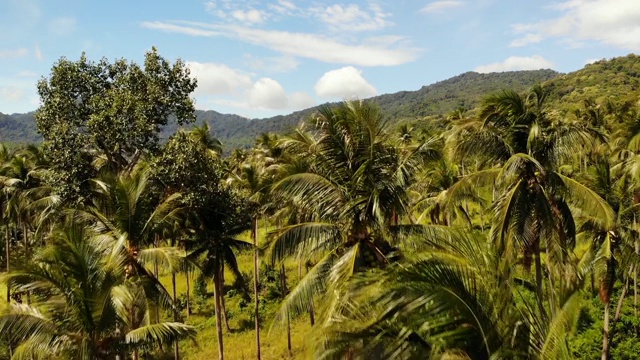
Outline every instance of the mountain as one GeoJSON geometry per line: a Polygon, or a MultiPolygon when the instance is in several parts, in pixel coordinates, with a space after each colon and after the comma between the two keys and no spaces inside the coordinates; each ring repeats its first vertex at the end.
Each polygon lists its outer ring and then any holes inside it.
{"type": "MultiPolygon", "coordinates": [[[[636,101],[640,95],[640,56],[632,55],[592,63],[577,71],[565,75],[551,70],[518,71],[483,74],[468,72],[421,88],[415,91],[403,91],[391,94],[386,94],[366,99],[378,104],[382,113],[392,124],[407,119],[420,119],[428,116],[445,114],[460,107],[472,109],[478,105],[481,99],[489,93],[505,89],[510,89],[520,92],[528,90],[536,83],[542,83],[551,89],[550,101],[552,106],[566,113],[579,106],[586,98],[600,102],[610,99],[636,101]]],[[[261,119],[247,119],[236,115],[219,113],[215,111],[197,111],[197,124],[208,122],[214,133],[225,145],[226,149],[251,146],[258,135],[264,132],[274,132],[283,133],[294,127],[316,109],[310,108],[287,115],[261,119]]],[[[0,142],[19,143],[37,142],[41,140],[35,129],[35,124],[32,112],[25,114],[0,115],[0,142]]],[[[169,124],[163,131],[163,137],[169,137],[178,127],[174,124],[169,124]]]]}

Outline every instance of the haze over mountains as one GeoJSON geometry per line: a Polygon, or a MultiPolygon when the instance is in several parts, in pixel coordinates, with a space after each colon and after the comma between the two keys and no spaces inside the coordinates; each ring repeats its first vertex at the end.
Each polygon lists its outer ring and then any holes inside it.
{"type": "MultiPolygon", "coordinates": [[[[518,71],[486,74],[467,72],[449,79],[429,85],[415,91],[405,91],[373,97],[366,100],[377,102],[384,116],[392,123],[402,120],[422,118],[435,115],[443,115],[459,107],[473,110],[487,94],[505,89],[512,89],[519,92],[527,90],[537,83],[543,83],[552,90],[550,104],[560,111],[567,113],[588,98],[600,102],[610,98],[621,100],[636,100],[640,94],[640,57],[632,54],[624,57],[599,61],[572,73],[563,74],[550,70],[518,71]]],[[[215,111],[197,111],[197,124],[208,122],[214,134],[222,141],[227,151],[234,148],[251,146],[258,135],[264,132],[275,132],[282,133],[294,127],[316,108],[310,108],[287,115],[268,118],[250,120],[237,115],[219,113],[215,111]]],[[[7,115],[0,113],[0,142],[17,143],[32,143],[42,141],[36,130],[33,112],[25,114],[17,114],[7,115]]],[[[163,131],[163,136],[167,137],[178,129],[171,123],[163,131]]]]}

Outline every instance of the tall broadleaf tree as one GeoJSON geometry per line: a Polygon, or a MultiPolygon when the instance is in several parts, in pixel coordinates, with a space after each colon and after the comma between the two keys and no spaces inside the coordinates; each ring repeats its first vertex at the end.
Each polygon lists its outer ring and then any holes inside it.
{"type": "Polygon", "coordinates": [[[154,48],[146,53],[143,65],[121,59],[111,62],[104,58],[97,62],[91,61],[83,54],[77,62],[62,58],[53,66],[50,77],[38,82],[38,92],[42,103],[35,115],[38,131],[42,134],[47,156],[52,162],[54,184],[57,192],[65,199],[80,201],[87,197],[91,187],[89,180],[95,176],[96,170],[92,163],[95,157],[105,157],[104,165],[113,173],[132,168],[143,155],[157,151],[159,147],[159,134],[161,127],[167,124],[170,116],[174,116],[179,124],[195,121],[194,103],[190,96],[196,86],[196,80],[191,78],[186,64],[179,60],[172,64],[164,58],[154,48]]]}

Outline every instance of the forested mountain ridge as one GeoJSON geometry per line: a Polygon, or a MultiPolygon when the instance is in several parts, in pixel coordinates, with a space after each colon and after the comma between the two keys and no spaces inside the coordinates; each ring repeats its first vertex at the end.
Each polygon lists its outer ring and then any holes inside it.
{"type": "MultiPolygon", "coordinates": [[[[399,119],[415,118],[446,113],[461,106],[470,108],[475,107],[484,94],[506,88],[523,91],[535,84],[557,77],[560,73],[550,70],[534,70],[484,74],[469,72],[423,87],[416,91],[404,91],[376,96],[368,99],[377,103],[387,118],[392,122],[399,119]]],[[[249,146],[260,133],[267,132],[275,132],[282,133],[295,126],[306,116],[312,112],[315,107],[285,115],[280,115],[269,118],[252,120],[231,114],[222,114],[213,110],[197,111],[197,123],[207,122],[214,133],[223,143],[226,149],[249,146]]],[[[0,138],[3,142],[16,143],[30,143],[42,141],[35,128],[34,112],[8,115],[0,113],[0,138]]],[[[178,127],[174,124],[170,124],[163,130],[163,137],[169,137],[178,127]]]]}
{"type": "Polygon", "coordinates": [[[608,100],[637,102],[640,92],[640,56],[631,54],[626,56],[605,60],[600,60],[590,64],[577,71],[559,76],[545,83],[550,90],[550,105],[559,110],[570,111],[581,105],[587,99],[600,104],[608,100]]]}
{"type": "MultiPolygon", "coordinates": [[[[550,104],[557,109],[566,113],[577,108],[586,98],[600,103],[609,98],[635,101],[640,93],[640,57],[632,54],[627,56],[606,60],[600,60],[574,72],[563,74],[550,70],[516,71],[484,74],[469,72],[423,87],[415,91],[403,91],[391,94],[385,94],[367,99],[378,104],[383,114],[392,124],[401,120],[422,118],[434,115],[443,115],[457,108],[474,109],[485,94],[505,89],[521,92],[531,88],[534,84],[542,83],[551,89],[550,104]]],[[[223,143],[226,150],[251,145],[259,134],[266,132],[282,133],[296,126],[302,119],[313,111],[315,107],[288,114],[262,119],[248,119],[234,114],[222,114],[213,110],[197,111],[197,124],[207,122],[214,133],[223,143]]],[[[41,138],[35,129],[34,112],[24,114],[0,115],[0,140],[9,143],[26,143],[39,142],[41,138]]],[[[169,124],[162,133],[165,138],[174,133],[177,128],[176,124],[169,124]]]]}

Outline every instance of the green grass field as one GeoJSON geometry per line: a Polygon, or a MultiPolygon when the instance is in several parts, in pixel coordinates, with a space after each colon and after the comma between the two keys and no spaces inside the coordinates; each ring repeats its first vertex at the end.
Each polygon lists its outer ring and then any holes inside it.
{"type": "MultiPolygon", "coordinates": [[[[311,357],[309,353],[311,349],[308,341],[312,330],[308,316],[302,316],[292,319],[291,325],[292,350],[290,354],[287,348],[286,326],[282,324],[273,324],[274,315],[279,303],[279,299],[272,299],[264,302],[264,306],[261,331],[262,359],[306,359],[311,357]]],[[[189,341],[181,341],[180,346],[181,359],[190,360],[202,360],[217,359],[218,352],[213,296],[198,300],[193,294],[195,276],[191,276],[191,298],[193,313],[190,317],[186,318],[186,311],[182,312],[185,323],[195,326],[198,331],[196,343],[189,341]]],[[[251,315],[253,308],[253,303],[248,304],[245,308],[241,308],[241,296],[229,290],[225,299],[231,332],[224,330],[224,349],[226,359],[256,359],[256,353],[254,323],[251,315]]],[[[244,252],[238,256],[239,269],[244,273],[253,274],[253,252],[244,252]]],[[[287,278],[287,286],[291,289],[299,279],[297,263],[291,262],[285,263],[287,278]]],[[[179,297],[186,297],[187,286],[185,274],[179,274],[176,280],[176,287],[179,297]]],[[[171,292],[171,277],[168,273],[160,277],[162,283],[171,292]]],[[[232,284],[235,279],[226,271],[226,284],[232,284]]],[[[163,359],[173,359],[173,352],[168,349],[163,359]]],[[[211,281],[207,281],[207,289],[210,293],[213,288],[211,281]]]]}

